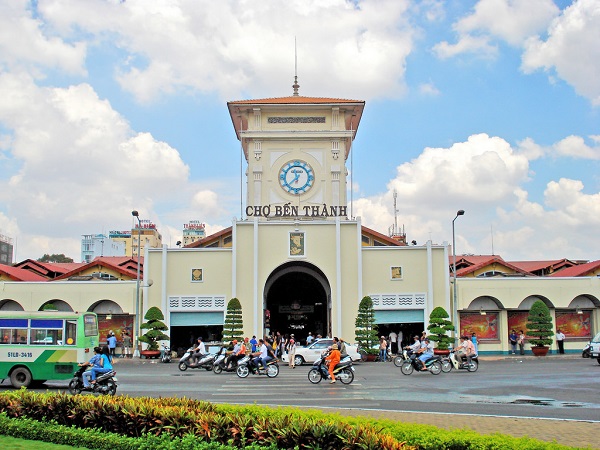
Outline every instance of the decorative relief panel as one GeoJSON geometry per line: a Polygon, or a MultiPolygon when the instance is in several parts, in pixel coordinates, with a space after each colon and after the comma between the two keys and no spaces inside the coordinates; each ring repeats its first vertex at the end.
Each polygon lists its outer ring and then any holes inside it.
{"type": "Polygon", "coordinates": [[[184,311],[196,312],[201,311],[225,311],[225,296],[169,296],[169,311],[179,312],[184,311]]]}
{"type": "Polygon", "coordinates": [[[325,117],[268,117],[268,123],[325,123],[325,117]]]}
{"type": "Polygon", "coordinates": [[[409,309],[423,309],[425,306],[427,297],[426,293],[418,293],[408,294],[371,294],[370,296],[373,302],[374,310],[386,310],[409,309]]]}

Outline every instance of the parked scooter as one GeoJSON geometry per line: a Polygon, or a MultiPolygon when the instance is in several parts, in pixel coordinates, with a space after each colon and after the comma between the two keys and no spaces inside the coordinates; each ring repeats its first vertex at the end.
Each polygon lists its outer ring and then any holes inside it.
{"type": "Polygon", "coordinates": [[[409,360],[409,357],[412,353],[412,351],[404,349],[403,349],[401,353],[397,355],[393,358],[393,362],[396,367],[401,367],[402,365],[405,361],[409,360]]]}
{"type": "Polygon", "coordinates": [[[69,383],[68,388],[70,393],[74,395],[79,394],[83,391],[88,391],[93,393],[97,393],[105,395],[115,395],[117,390],[117,382],[116,373],[114,370],[100,375],[96,378],[96,383],[87,388],[84,388],[83,379],[83,374],[89,366],[81,366],[74,374],[74,376],[69,383]]]}
{"type": "MultiPolygon", "coordinates": [[[[252,364],[251,355],[246,355],[238,361],[238,365],[236,371],[238,377],[242,378],[246,378],[250,373],[259,375],[265,373],[265,371],[260,363],[257,368],[252,364]]],[[[276,377],[279,373],[278,359],[273,359],[267,362],[266,375],[271,378],[276,377]]]]}
{"type": "Polygon", "coordinates": [[[453,368],[457,370],[466,370],[469,372],[474,372],[478,370],[478,356],[471,357],[471,362],[469,366],[466,361],[466,357],[461,355],[457,356],[454,350],[451,349],[449,359],[451,363],[451,369],[453,368]]]}
{"type": "MultiPolygon", "coordinates": [[[[418,356],[414,354],[409,357],[409,359],[403,363],[401,367],[401,372],[405,375],[411,375],[415,371],[422,371],[422,365],[420,361],[417,357],[418,356]]],[[[442,371],[441,358],[438,356],[434,356],[425,362],[425,366],[428,371],[435,375],[437,375],[442,371]]]]}
{"type": "Polygon", "coordinates": [[[161,362],[164,363],[170,363],[172,358],[171,353],[170,346],[166,345],[162,342],[162,350],[161,362]]]}
{"type": "Polygon", "coordinates": [[[196,364],[191,364],[191,359],[193,348],[194,347],[190,347],[182,357],[180,358],[178,366],[180,371],[184,371],[189,368],[194,369],[200,369],[202,368],[210,372],[213,368],[213,365],[216,355],[211,353],[206,354],[201,356],[201,357],[196,364]]]}
{"type": "Polygon", "coordinates": [[[585,358],[590,358],[591,356],[591,350],[590,352],[591,346],[591,342],[587,342],[585,346],[582,351],[582,357],[585,358]]]}
{"type": "MultiPolygon", "coordinates": [[[[349,384],[353,382],[354,378],[354,372],[355,370],[352,363],[352,358],[349,356],[344,356],[335,367],[333,372],[336,380],[340,381],[344,384],[349,384]]],[[[311,383],[317,384],[322,380],[329,380],[330,378],[329,372],[324,360],[324,357],[322,357],[314,362],[313,366],[308,373],[308,378],[311,383]]]]}

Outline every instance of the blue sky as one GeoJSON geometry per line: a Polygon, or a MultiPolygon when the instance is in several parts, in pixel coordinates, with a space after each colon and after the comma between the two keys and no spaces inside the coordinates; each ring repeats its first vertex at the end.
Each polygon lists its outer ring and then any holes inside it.
{"type": "Polygon", "coordinates": [[[240,151],[226,107],[226,101],[291,95],[294,72],[294,39],[296,43],[300,95],[366,100],[366,105],[351,156],[353,212],[367,226],[385,234],[394,222],[393,191],[398,192],[398,221],[411,241],[451,242],[451,225],[458,208],[467,212],[456,221],[457,253],[488,254],[493,251],[508,260],[571,258],[589,260],[600,259],[600,56],[600,1],[513,0],[231,1],[40,0],[35,2],[13,0],[0,3],[0,149],[0,233],[16,239],[16,261],[60,252],[79,260],[81,235],[131,227],[131,209],[157,224],[166,244],[175,246],[185,222],[201,219],[210,234],[230,225],[240,210],[240,151]]]}

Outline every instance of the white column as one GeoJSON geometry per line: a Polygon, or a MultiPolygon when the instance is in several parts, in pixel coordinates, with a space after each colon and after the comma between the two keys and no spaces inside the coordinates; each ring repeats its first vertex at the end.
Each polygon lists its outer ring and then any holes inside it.
{"type": "Polygon", "coordinates": [[[262,331],[258,333],[258,326],[259,320],[258,315],[260,311],[262,320],[262,310],[263,312],[262,301],[262,291],[259,296],[258,278],[259,256],[259,226],[258,217],[254,217],[253,230],[253,240],[254,244],[253,259],[253,290],[254,318],[255,316],[254,325],[254,335],[258,336],[262,336],[262,331]],[[260,309],[259,306],[259,300],[260,302],[260,309]]]}
{"type": "Polygon", "coordinates": [[[337,330],[332,330],[333,334],[339,336],[343,336],[342,329],[342,278],[341,255],[341,227],[339,216],[335,218],[336,229],[336,238],[335,236],[336,243],[336,300],[335,304],[336,310],[336,326],[337,330]]]}
{"type": "MultiPolygon", "coordinates": [[[[163,243],[162,252],[162,268],[161,275],[162,279],[161,288],[161,309],[164,313],[165,317],[165,323],[170,329],[170,313],[168,309],[167,287],[168,263],[168,254],[167,245],[163,243]]],[[[148,284],[148,280],[144,279],[144,297],[146,294],[148,284]]],[[[145,255],[145,261],[148,261],[148,250],[146,250],[145,255]]],[[[149,272],[145,270],[144,272],[145,276],[149,272]]]]}
{"type": "Polygon", "coordinates": [[[429,315],[433,308],[434,291],[433,286],[433,275],[432,252],[432,241],[428,240],[426,244],[427,258],[427,297],[425,313],[425,328],[427,327],[429,315]]]}

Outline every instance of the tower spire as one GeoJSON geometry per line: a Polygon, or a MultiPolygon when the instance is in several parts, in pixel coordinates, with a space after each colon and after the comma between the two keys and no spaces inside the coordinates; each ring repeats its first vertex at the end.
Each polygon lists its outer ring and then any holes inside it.
{"type": "Polygon", "coordinates": [[[295,70],[294,83],[292,86],[294,90],[293,92],[293,96],[299,96],[298,90],[300,86],[298,83],[297,76],[297,55],[296,36],[295,38],[295,70]]]}

